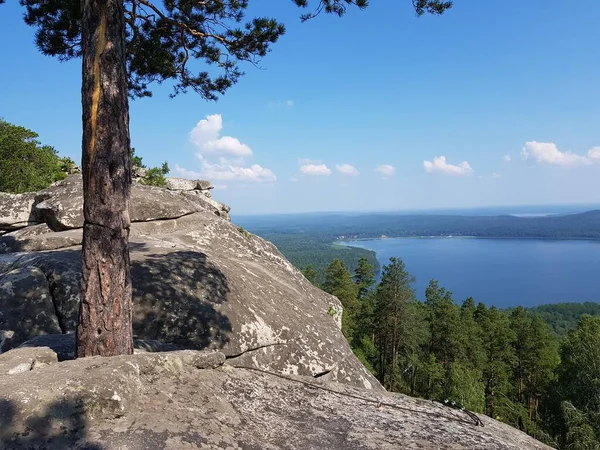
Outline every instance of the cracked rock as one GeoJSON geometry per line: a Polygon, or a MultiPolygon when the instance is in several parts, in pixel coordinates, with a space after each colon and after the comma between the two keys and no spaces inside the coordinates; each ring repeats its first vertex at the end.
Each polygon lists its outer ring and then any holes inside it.
{"type": "Polygon", "coordinates": [[[0,274],[0,353],[14,347],[32,336],[43,334],[61,333],[61,329],[59,324],[46,277],[40,269],[30,266],[24,266],[0,274]]]}

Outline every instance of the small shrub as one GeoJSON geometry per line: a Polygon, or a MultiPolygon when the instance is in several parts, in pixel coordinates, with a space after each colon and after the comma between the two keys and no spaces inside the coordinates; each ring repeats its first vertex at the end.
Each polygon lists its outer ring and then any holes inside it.
{"type": "Polygon", "coordinates": [[[250,237],[250,233],[241,226],[238,226],[237,228],[238,232],[239,232],[246,237],[250,237]]]}
{"type": "Polygon", "coordinates": [[[151,186],[164,187],[167,185],[165,176],[170,170],[167,163],[165,161],[160,168],[158,167],[151,168],[147,170],[145,175],[142,179],[140,183],[151,186]]]}

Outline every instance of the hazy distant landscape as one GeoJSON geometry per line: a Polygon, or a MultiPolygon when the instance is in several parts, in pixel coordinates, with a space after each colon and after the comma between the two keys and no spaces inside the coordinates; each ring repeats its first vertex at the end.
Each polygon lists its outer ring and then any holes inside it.
{"type": "MultiPolygon", "coordinates": [[[[234,221],[250,231],[271,241],[302,271],[310,264],[318,273],[321,280],[323,271],[333,259],[341,259],[351,272],[356,269],[359,258],[364,257],[378,270],[390,256],[406,258],[396,241],[384,239],[380,243],[372,240],[384,238],[444,237],[470,237],[507,240],[492,247],[503,253],[505,267],[510,268],[513,274],[497,273],[499,283],[509,276],[512,283],[520,284],[522,279],[539,288],[537,299],[531,291],[520,292],[519,296],[502,299],[501,294],[489,294],[482,300],[501,305],[551,303],[561,301],[591,301],[597,286],[585,276],[598,252],[593,246],[564,243],[558,245],[533,245],[514,243],[513,239],[526,240],[600,241],[600,209],[580,210],[593,205],[565,206],[537,206],[455,210],[442,214],[438,211],[396,213],[318,213],[233,217],[234,221]],[[518,261],[534,261],[537,259],[552,266],[535,265],[536,279],[543,280],[546,272],[550,275],[565,268],[560,277],[555,277],[553,282],[562,282],[584,289],[582,298],[577,298],[576,288],[568,298],[561,297],[562,290],[543,290],[544,283],[540,281],[533,283],[529,272],[517,272],[518,261]],[[543,256],[545,252],[553,253],[557,251],[573,255],[573,261],[566,256],[557,260],[543,256]],[[354,242],[351,247],[336,244],[354,242]],[[529,256],[523,258],[522,250],[529,256]]],[[[487,270],[488,264],[499,264],[499,260],[482,257],[475,263],[464,251],[466,247],[480,254],[491,245],[479,241],[476,246],[465,243],[452,243],[452,253],[444,257],[449,245],[431,241],[425,245],[410,243],[410,257],[405,261],[410,272],[413,259],[417,277],[417,294],[430,278],[451,280],[450,284],[458,287],[460,295],[476,295],[478,283],[485,283],[487,292],[495,290],[488,273],[484,278],[468,271],[464,277],[454,278],[456,266],[451,259],[461,260],[461,254],[466,263],[473,263],[482,270],[487,270]],[[418,273],[424,259],[428,259],[426,275],[418,273]],[[440,252],[430,252],[431,245],[437,245],[440,252]],[[448,265],[444,266],[443,258],[447,258],[448,265]]]]}

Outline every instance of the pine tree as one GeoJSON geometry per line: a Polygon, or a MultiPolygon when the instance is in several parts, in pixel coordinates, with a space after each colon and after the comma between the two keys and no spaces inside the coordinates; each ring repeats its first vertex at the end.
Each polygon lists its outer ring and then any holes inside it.
{"type": "Polygon", "coordinates": [[[515,335],[515,358],[514,375],[516,386],[516,400],[524,405],[527,409],[527,417],[530,422],[535,423],[538,417],[539,400],[542,394],[554,378],[554,371],[559,363],[558,342],[547,323],[538,316],[533,316],[522,307],[518,307],[510,314],[510,327],[515,335]]]}
{"type": "Polygon", "coordinates": [[[514,332],[510,329],[508,317],[494,306],[487,310],[483,307],[478,305],[475,317],[482,329],[483,346],[486,356],[486,360],[483,370],[483,379],[486,391],[486,414],[495,418],[503,418],[499,403],[503,403],[510,390],[510,382],[512,369],[514,361],[514,350],[513,345],[515,338],[514,332]]]}
{"type": "Polygon", "coordinates": [[[482,370],[485,360],[485,356],[482,339],[482,330],[476,319],[476,313],[477,309],[473,298],[469,297],[462,303],[460,311],[461,346],[463,353],[460,358],[471,368],[478,371],[482,370]]]}
{"type": "Polygon", "coordinates": [[[460,326],[460,312],[453,299],[451,293],[444,288],[439,288],[436,280],[432,280],[426,290],[426,305],[429,311],[431,335],[431,345],[430,350],[443,365],[447,367],[456,360],[461,351],[460,326]]]}
{"type": "Polygon", "coordinates": [[[410,346],[411,329],[414,323],[410,314],[409,303],[416,301],[412,285],[415,280],[406,270],[403,261],[391,256],[389,264],[383,267],[382,278],[377,290],[375,312],[376,343],[379,352],[378,377],[385,387],[393,391],[400,390],[399,367],[401,352],[405,353],[410,346]]]}
{"type": "Polygon", "coordinates": [[[370,289],[375,282],[375,275],[373,266],[369,264],[367,258],[361,257],[358,262],[358,266],[355,271],[355,277],[354,275],[355,282],[358,287],[358,295],[359,299],[364,299],[367,295],[370,289]]]}
{"type": "Polygon", "coordinates": [[[354,332],[354,327],[355,317],[359,307],[358,300],[358,289],[353,280],[344,263],[340,259],[336,259],[325,269],[325,281],[322,287],[324,291],[337,297],[345,308],[342,317],[342,330],[347,339],[351,340],[354,332]]]}

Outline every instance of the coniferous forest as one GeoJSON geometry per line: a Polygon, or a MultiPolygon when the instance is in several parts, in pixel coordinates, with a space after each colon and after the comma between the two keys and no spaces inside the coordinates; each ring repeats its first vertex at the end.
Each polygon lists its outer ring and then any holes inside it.
{"type": "MultiPolygon", "coordinates": [[[[529,309],[519,307],[509,310],[500,310],[468,298],[460,302],[434,280],[430,281],[423,300],[416,298],[412,285],[414,281],[401,259],[392,257],[383,268],[381,282],[376,285],[374,267],[362,257],[351,274],[342,260],[335,260],[324,270],[322,289],[338,297],[344,306],[342,329],[356,355],[388,390],[433,400],[453,401],[471,411],[484,414],[509,424],[552,446],[567,449],[600,449],[600,317],[587,314],[597,312],[597,304],[576,304],[550,305],[529,309]]],[[[318,284],[319,273],[309,265],[304,272],[308,279],[318,284]]]]}

